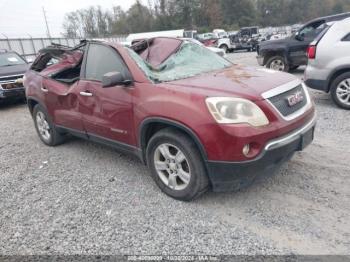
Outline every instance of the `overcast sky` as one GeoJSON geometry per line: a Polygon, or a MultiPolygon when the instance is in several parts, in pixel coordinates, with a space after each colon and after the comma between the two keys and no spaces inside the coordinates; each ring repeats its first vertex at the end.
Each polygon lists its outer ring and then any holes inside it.
{"type": "Polygon", "coordinates": [[[88,7],[92,5],[99,5],[106,9],[119,5],[125,10],[129,8],[136,0],[54,0],[0,0],[0,38],[3,38],[5,34],[8,37],[28,37],[28,35],[35,37],[46,37],[46,29],[43,14],[42,7],[45,8],[50,30],[52,36],[60,36],[63,30],[62,28],[63,18],[65,13],[79,9],[88,7]]]}

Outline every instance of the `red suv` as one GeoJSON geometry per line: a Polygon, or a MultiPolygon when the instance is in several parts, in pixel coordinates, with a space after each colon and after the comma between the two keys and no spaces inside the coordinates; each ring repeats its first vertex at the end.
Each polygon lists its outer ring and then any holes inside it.
{"type": "Polygon", "coordinates": [[[205,48],[185,40],[166,38],[155,38],[140,42],[130,48],[111,43],[95,41],[84,41],[75,48],[53,45],[41,51],[24,79],[29,108],[40,138],[46,145],[55,146],[63,142],[67,134],[102,143],[136,155],[148,166],[155,181],[162,191],[176,199],[187,201],[192,200],[210,188],[217,192],[237,190],[250,184],[259,176],[270,173],[292,157],[295,152],[303,150],[313,139],[315,123],[315,109],[305,85],[292,75],[262,68],[256,69],[233,64],[205,48]]]}

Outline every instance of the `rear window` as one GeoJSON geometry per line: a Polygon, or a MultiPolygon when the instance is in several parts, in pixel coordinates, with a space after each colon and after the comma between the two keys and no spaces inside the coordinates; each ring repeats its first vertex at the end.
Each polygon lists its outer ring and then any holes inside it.
{"type": "Polygon", "coordinates": [[[326,25],[321,33],[318,34],[318,35],[313,42],[313,44],[317,44],[326,34],[331,27],[332,26],[324,24],[326,25]]]}

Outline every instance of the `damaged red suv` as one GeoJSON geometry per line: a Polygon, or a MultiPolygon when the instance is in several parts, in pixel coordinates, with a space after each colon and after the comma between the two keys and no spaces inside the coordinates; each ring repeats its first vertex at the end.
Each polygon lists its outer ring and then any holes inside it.
{"type": "Polygon", "coordinates": [[[117,44],[95,41],[84,41],[74,48],[56,45],[43,49],[25,76],[24,82],[30,112],[40,139],[47,145],[55,146],[63,142],[67,134],[102,143],[136,155],[148,166],[155,181],[162,191],[176,199],[188,201],[211,189],[217,192],[237,190],[250,184],[259,176],[270,174],[293,156],[296,151],[301,151],[312,142],[315,124],[315,110],[305,85],[290,74],[235,65],[205,48],[185,40],[166,38],[155,38],[142,41],[129,48],[117,44]]]}

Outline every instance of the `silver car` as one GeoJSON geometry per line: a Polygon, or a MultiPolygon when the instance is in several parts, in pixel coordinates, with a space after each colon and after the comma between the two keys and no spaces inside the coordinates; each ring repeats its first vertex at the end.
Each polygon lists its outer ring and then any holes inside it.
{"type": "Polygon", "coordinates": [[[305,72],[305,82],[307,86],[314,89],[321,90],[325,92],[330,92],[333,100],[339,107],[350,110],[350,18],[337,22],[325,29],[311,44],[308,49],[308,65],[305,72]]]}

